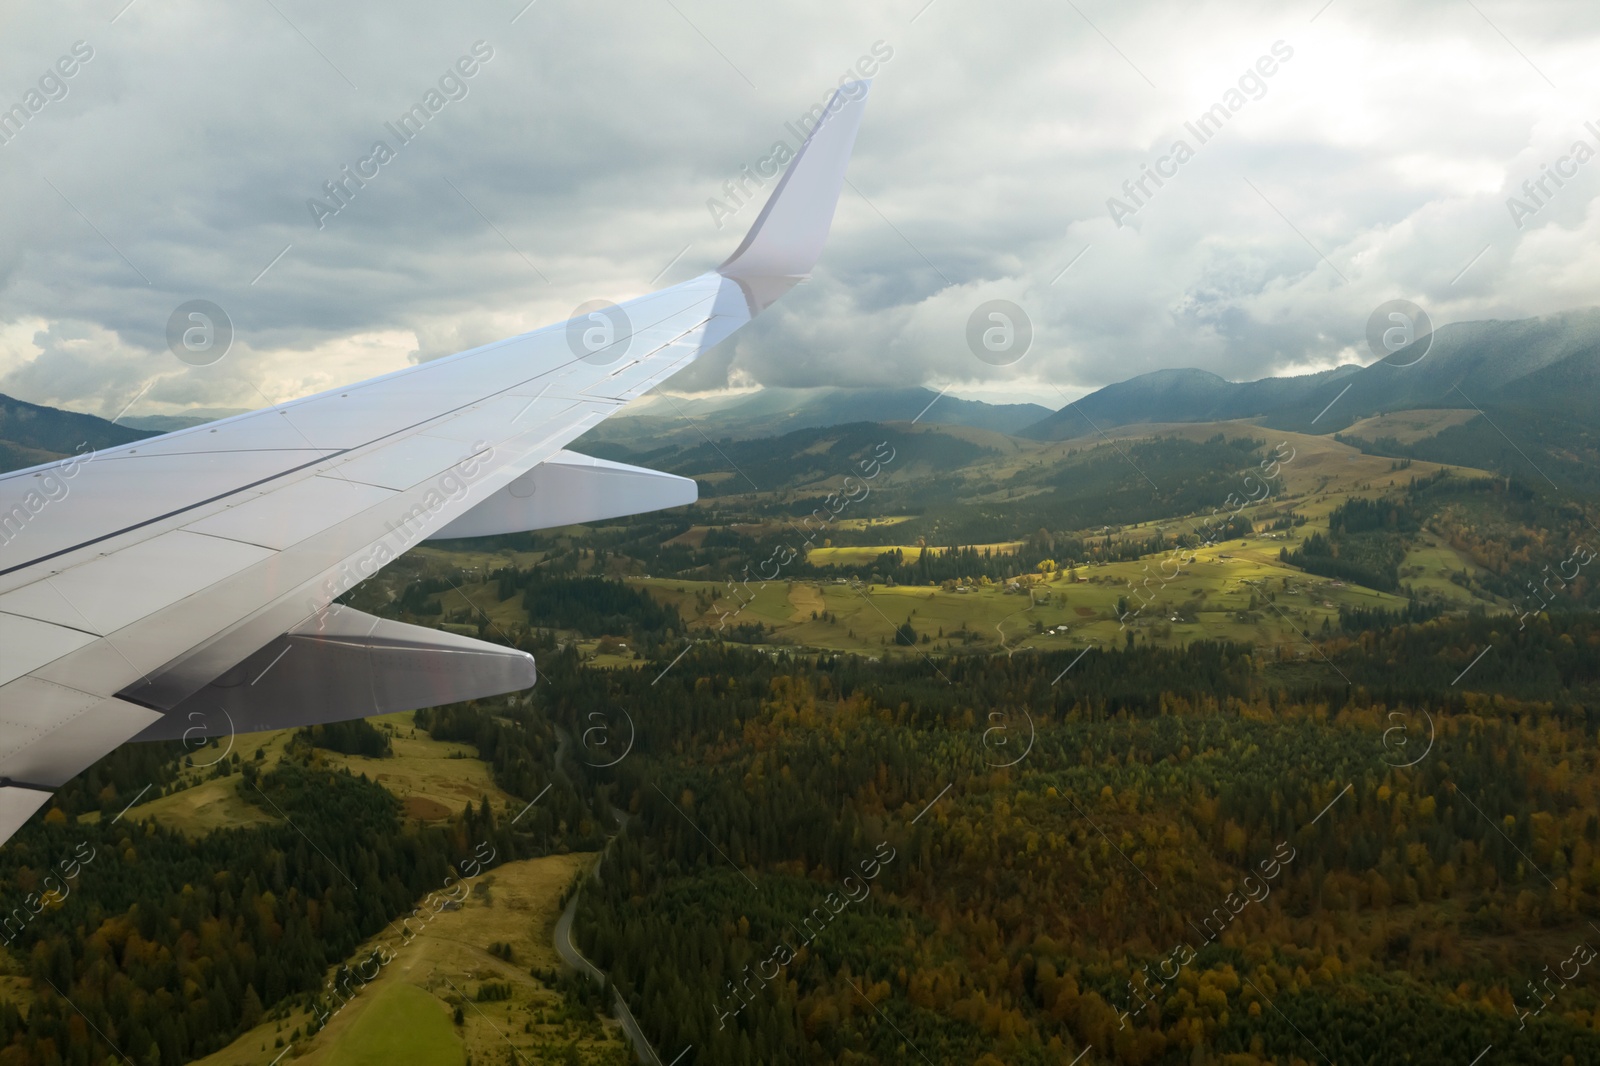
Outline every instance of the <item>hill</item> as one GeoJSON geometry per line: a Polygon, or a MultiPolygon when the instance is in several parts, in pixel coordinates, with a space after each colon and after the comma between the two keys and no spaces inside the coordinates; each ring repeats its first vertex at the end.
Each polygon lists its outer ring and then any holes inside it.
{"type": "Polygon", "coordinates": [[[120,420],[121,424],[142,430],[164,434],[248,412],[249,408],[194,408],[181,415],[147,415],[126,417],[120,420]]]}
{"type": "Polygon", "coordinates": [[[857,422],[913,422],[975,428],[1013,435],[1047,415],[1050,409],[1036,404],[996,404],[962,399],[918,386],[890,389],[816,388],[769,388],[736,397],[708,399],[652,398],[598,427],[589,438],[641,448],[699,439],[701,431],[714,439],[746,439],[777,436],[802,429],[821,428],[857,422]],[[700,424],[698,431],[685,416],[700,424]]]}
{"type": "MultiPolygon", "coordinates": [[[[69,783],[0,856],[0,898],[22,901],[59,854],[102,856],[0,950],[0,1062],[55,1063],[106,1034],[150,1062],[351,1064],[378,1061],[621,1063],[628,1052],[597,1008],[618,994],[665,1061],[784,1064],[890,1061],[1048,1063],[1310,1062],[1311,1037],[1337,1061],[1469,1061],[1491,1043],[1500,1062],[1596,1061],[1600,1000],[1579,982],[1541,1019],[1525,987],[1569,951],[1600,888],[1595,705],[1598,586],[1578,567],[1589,518],[1541,481],[1371,454],[1372,450],[1479,447],[1480,413],[1460,405],[1368,416],[1337,434],[1263,430],[1258,421],[1135,423],[1046,442],[936,421],[929,415],[723,437],[712,410],[645,450],[593,440],[578,447],[698,478],[698,504],[599,524],[418,547],[348,594],[357,609],[514,645],[538,657],[541,683],[528,693],[190,752],[180,744],[123,746],[69,783]],[[579,949],[607,972],[604,987],[565,971],[550,948],[558,912],[579,949]],[[597,876],[576,900],[565,892],[605,844],[597,876]],[[1565,581],[1537,606],[1526,593],[1554,567],[1565,581]]],[[[1574,354],[1513,380],[1560,372],[1574,354]]]]}
{"type": "Polygon", "coordinates": [[[154,435],[148,431],[124,426],[93,416],[29,403],[0,394],[0,469],[14,469],[51,461],[74,453],[124,444],[154,435]]]}
{"type": "Polygon", "coordinates": [[[1105,428],[1144,423],[1201,422],[1233,420],[1260,416],[1302,404],[1359,372],[1359,367],[1347,365],[1317,374],[1234,383],[1208,371],[1190,368],[1160,370],[1110,385],[1019,431],[1017,435],[1038,440],[1061,440],[1091,434],[1094,426],[1105,428]]]}
{"type": "Polygon", "coordinates": [[[1365,367],[1346,365],[1316,374],[1233,383],[1209,372],[1192,368],[1160,370],[1110,385],[1020,431],[1017,435],[1040,440],[1058,440],[1090,433],[1089,419],[1102,428],[1147,422],[1201,422],[1258,417],[1273,428],[1330,433],[1376,415],[1407,410],[1447,408],[1524,409],[1537,407],[1563,418],[1592,419],[1592,409],[1584,402],[1600,381],[1600,307],[1523,320],[1493,320],[1447,324],[1434,331],[1425,353],[1413,346],[1365,367]]]}

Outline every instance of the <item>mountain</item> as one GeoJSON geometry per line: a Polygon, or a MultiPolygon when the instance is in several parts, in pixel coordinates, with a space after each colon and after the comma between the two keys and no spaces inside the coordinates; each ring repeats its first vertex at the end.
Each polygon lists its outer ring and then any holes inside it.
{"type": "Polygon", "coordinates": [[[74,453],[119,445],[153,436],[151,432],[119,425],[97,417],[28,403],[0,394],[0,470],[20,468],[47,462],[74,453]]]}
{"type": "Polygon", "coordinates": [[[828,387],[807,389],[770,388],[734,397],[696,400],[660,397],[638,405],[637,412],[616,417],[599,426],[589,438],[636,447],[666,444],[681,438],[699,440],[702,432],[713,439],[774,437],[797,430],[863,422],[910,422],[967,427],[1015,434],[1049,414],[1049,408],[1034,404],[996,404],[956,398],[922,387],[867,389],[828,387]]]}
{"type": "Polygon", "coordinates": [[[1018,432],[1018,436],[1041,440],[1067,439],[1094,432],[1094,428],[1144,423],[1219,421],[1255,417],[1302,404],[1325,391],[1329,385],[1361,372],[1358,366],[1347,365],[1319,373],[1287,378],[1270,378],[1241,383],[1231,382],[1211,372],[1191,368],[1158,370],[1103,388],[1018,432]]]}
{"type": "Polygon", "coordinates": [[[121,424],[142,430],[165,433],[200,425],[227,417],[248,412],[250,408],[195,408],[182,415],[151,415],[127,417],[121,420],[121,424]]]}
{"type": "Polygon", "coordinates": [[[1491,320],[1449,324],[1435,330],[1424,353],[1414,345],[1366,367],[1347,365],[1316,374],[1235,383],[1199,369],[1160,370],[1110,385],[1020,431],[1017,436],[1052,441],[1086,435],[1099,428],[1149,422],[1199,422],[1258,417],[1271,427],[1314,432],[1336,432],[1362,419],[1390,412],[1423,409],[1535,409],[1578,421],[1592,420],[1592,397],[1600,379],[1600,307],[1523,320],[1491,320]]]}
{"type": "MultiPolygon", "coordinates": [[[[862,423],[912,422],[975,429],[1044,441],[1069,439],[1124,425],[1258,419],[1267,427],[1314,433],[1349,432],[1349,441],[1385,454],[1457,463],[1600,488],[1600,435],[1592,400],[1600,388],[1600,307],[1531,319],[1453,323],[1436,329],[1424,354],[1414,346],[1368,366],[1345,365],[1315,374],[1235,383],[1194,367],[1160,370],[1109,385],[1054,413],[1037,404],[992,404],[939,394],[929,389],[769,388],[735,396],[692,399],[657,395],[592,431],[574,446],[639,454],[700,444],[705,440],[773,438],[800,430],[862,423]],[[1447,411],[1453,414],[1413,419],[1430,431],[1400,430],[1379,416],[1407,411],[1447,411]]],[[[76,450],[118,444],[232,413],[215,409],[135,420],[133,427],[0,397],[0,469],[32,465],[76,450]]]]}
{"type": "Polygon", "coordinates": [[[1348,378],[1349,391],[1339,397],[1343,384],[1269,411],[1268,424],[1282,428],[1304,429],[1335,396],[1339,401],[1317,425],[1323,431],[1339,430],[1362,418],[1387,412],[1428,408],[1539,409],[1548,415],[1592,422],[1594,388],[1600,381],[1600,307],[1532,319],[1479,321],[1445,325],[1434,332],[1431,345],[1419,360],[1410,347],[1359,371],[1348,378]]]}

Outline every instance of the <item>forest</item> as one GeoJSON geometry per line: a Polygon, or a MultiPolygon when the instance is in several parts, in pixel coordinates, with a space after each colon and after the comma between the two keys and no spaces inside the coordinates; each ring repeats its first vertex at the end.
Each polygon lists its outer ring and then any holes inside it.
{"type": "MultiPolygon", "coordinates": [[[[1600,629],[1589,547],[1598,538],[1581,506],[1517,477],[1436,471],[1369,486],[1371,474],[1266,487],[1254,513],[1218,508],[1267,448],[1261,439],[1220,434],[1195,440],[1153,438],[1068,454],[1074,477],[1023,462],[996,491],[1038,495],[997,530],[1000,501],[938,501],[936,479],[876,480],[872,505],[829,527],[828,540],[859,549],[846,566],[791,559],[777,584],[856,578],[925,590],[1144,559],[1223,538],[1282,536],[1285,572],[1259,588],[1262,612],[1300,578],[1287,567],[1405,596],[1343,602],[1276,645],[1129,633],[1109,644],[976,653],[926,640],[940,622],[894,615],[891,656],[766,643],[759,622],[695,630],[642,576],[725,579],[793,540],[788,523],[828,496],[791,480],[782,494],[715,493],[693,510],[416,552],[347,597],[363,610],[511,644],[536,656],[541,681],[531,692],[414,712],[414,731],[472,754],[501,796],[414,818],[380,778],[340,768],[332,754],[391,762],[401,741],[390,724],[338,723],[227,751],[130,744],[84,772],[0,853],[0,1066],[180,1063],[219,1050],[261,1021],[332,1017],[378,932],[411,935],[414,909],[474,862],[602,853],[574,906],[573,938],[606,983],[517,961],[586,1020],[618,993],[657,1049],[688,1049],[682,1064],[956,1062],[1003,1066],[1105,1061],[1142,1064],[1470,1062],[1492,1046],[1496,1062],[1600,1062],[1600,1001],[1586,968],[1600,942],[1600,629]],[[223,789],[251,818],[199,834],[124,815],[153,798],[182,797],[199,782],[223,789]],[[1086,500],[1099,527],[1059,517],[1086,500]],[[1160,490],[1136,477],[1143,462],[1165,471],[1160,490]]],[[[985,448],[944,434],[849,428],[813,436],[807,475],[838,477],[878,441],[966,462],[985,448]]],[[[778,447],[745,442],[751,477],[778,476],[778,447]]],[[[509,1011],[510,985],[490,980],[469,1001],[509,1011]]],[[[505,942],[478,946],[509,963],[505,942]]]]}
{"type": "MultiPolygon", "coordinates": [[[[525,708],[503,707],[492,715],[474,705],[456,705],[421,716],[420,725],[475,745],[507,788],[530,799],[550,786],[541,803],[512,826],[483,800],[434,825],[403,818],[396,797],[372,779],[323,766],[318,749],[384,755],[389,738],[360,720],[301,731],[275,764],[257,752],[218,760],[209,775],[230,779],[239,797],[272,818],[263,826],[220,829],[197,838],[154,821],[119,821],[112,817],[146,792],[178,789],[195,753],[178,743],[124,746],[60,793],[46,816],[29,824],[0,853],[0,936],[31,993],[25,1010],[0,995],[0,1064],[7,1066],[92,1066],[120,1060],[107,1049],[120,1048],[140,1066],[185,1062],[217,1050],[262,1020],[309,1007],[314,1018],[332,1015],[341,1003],[339,978],[357,945],[385,927],[408,935],[407,917],[424,897],[441,892],[490,854],[497,863],[560,851],[593,849],[602,842],[606,806],[593,784],[555,772],[556,727],[525,708]]],[[[583,987],[567,983],[571,995],[587,995],[583,987]]]]}
{"type": "Polygon", "coordinates": [[[1586,614],[1545,613],[1525,625],[1483,614],[1417,621],[1387,618],[1319,640],[1314,657],[1284,659],[1247,646],[1210,642],[1017,656],[953,656],[874,663],[853,655],[772,654],[701,643],[666,671],[595,669],[571,645],[525,636],[542,665],[534,700],[457,705],[416,716],[419,728],[475,746],[501,786],[518,797],[560,788],[515,830],[482,804],[433,829],[405,823],[378,784],[317,767],[317,746],[377,749],[369,727],[305,731],[278,765],[224,760],[242,796],[285,817],[274,826],[216,831],[196,841],[156,825],[68,819],[68,811],[117,810],[147,779],[154,749],[140,746],[99,767],[0,857],[20,918],[5,934],[36,994],[26,1012],[5,1005],[5,1066],[104,1062],[90,1025],[152,1064],[202,1055],[271,1012],[326,999],[328,978],[366,935],[400,918],[486,843],[504,857],[539,853],[555,841],[588,849],[619,833],[578,913],[578,940],[662,1045],[698,1047],[702,1062],[1069,1062],[1087,1047],[1123,1062],[1426,1062],[1495,1047],[1505,1062],[1592,1061],[1600,1052],[1600,999],[1570,967],[1600,936],[1590,925],[1600,891],[1600,820],[1596,813],[1600,625],[1586,614]],[[628,708],[637,740],[615,767],[556,765],[559,733],[581,734],[595,711],[628,708]]]}
{"type": "Polygon", "coordinates": [[[1600,1000],[1584,980],[1548,982],[1577,943],[1595,944],[1600,862],[1594,747],[1600,630],[1588,616],[1560,615],[1511,635],[1502,619],[1442,620],[1326,641],[1324,659],[1280,663],[1239,645],[1090,652],[1053,686],[1068,660],[1053,656],[885,663],[698,650],[659,682],[552,663],[545,705],[558,720],[610,702],[626,702],[642,725],[635,755],[615,769],[616,801],[636,815],[580,911],[582,943],[665,1042],[706,1048],[706,1062],[1070,1062],[1085,1047],[1124,1063],[1469,1061],[1491,1043],[1504,1062],[1586,1062],[1600,1055],[1600,1000]],[[883,845],[898,856],[867,882],[859,870],[883,845]],[[1468,686],[1449,682],[1488,643],[1468,686]]]}

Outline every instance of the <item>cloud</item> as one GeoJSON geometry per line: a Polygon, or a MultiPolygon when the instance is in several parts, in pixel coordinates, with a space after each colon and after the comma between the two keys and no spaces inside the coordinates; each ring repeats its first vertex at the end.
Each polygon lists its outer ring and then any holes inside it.
{"type": "Polygon", "coordinates": [[[1425,5],[1383,12],[1339,0],[1319,15],[1265,3],[1060,4],[1026,0],[1000,8],[777,2],[756,8],[715,0],[676,4],[467,3],[332,7],[295,2],[227,8],[180,0],[116,12],[78,2],[13,13],[0,46],[0,105],[20,100],[80,40],[94,53],[0,152],[0,392],[111,414],[147,385],[135,415],[189,406],[256,406],[560,320],[586,299],[624,299],[716,265],[755,215],[746,207],[719,229],[706,205],[878,42],[894,54],[882,65],[828,251],[816,278],[673,386],[935,383],[987,393],[1010,387],[1044,402],[1162,366],[1200,366],[1234,379],[1333,363],[1361,353],[1366,317],[1383,300],[1404,296],[1428,307],[1436,322],[1540,314],[1593,303],[1600,160],[1588,165],[1518,229],[1505,201],[1588,132],[1575,102],[1600,98],[1591,62],[1600,13],[1576,3],[1425,5]],[[1106,205],[1157,160],[1279,42],[1292,54],[1120,227],[1106,205]],[[220,303],[238,331],[235,349],[216,368],[186,368],[165,350],[167,316],[196,297],[220,303]],[[966,318],[988,298],[1018,302],[1034,322],[1033,350],[1008,368],[980,363],[965,347],[966,318]],[[393,153],[320,228],[308,204],[381,142],[393,153]],[[407,144],[389,128],[433,90],[450,97],[407,144]],[[441,84],[478,41],[493,54],[441,84]]]}

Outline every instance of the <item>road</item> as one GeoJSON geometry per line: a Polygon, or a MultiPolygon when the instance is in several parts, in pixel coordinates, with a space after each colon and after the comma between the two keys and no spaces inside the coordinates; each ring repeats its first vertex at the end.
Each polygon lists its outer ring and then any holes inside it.
{"type": "MultiPolygon", "coordinates": [[[[605,974],[580,952],[572,938],[572,930],[582,888],[581,884],[569,900],[555,926],[553,946],[564,962],[570,967],[589,976],[592,981],[601,986],[605,983],[605,974]]],[[[620,1024],[639,1061],[647,1066],[661,1066],[661,1061],[620,993],[614,993],[613,1015],[620,1024]]],[[[590,875],[599,881],[599,865],[619,835],[625,830],[630,815],[613,806],[612,813],[619,825],[619,833],[612,836],[590,875]]],[[[568,747],[568,738],[564,731],[558,730],[559,742],[556,766],[562,777],[561,761],[568,747]]]]}

